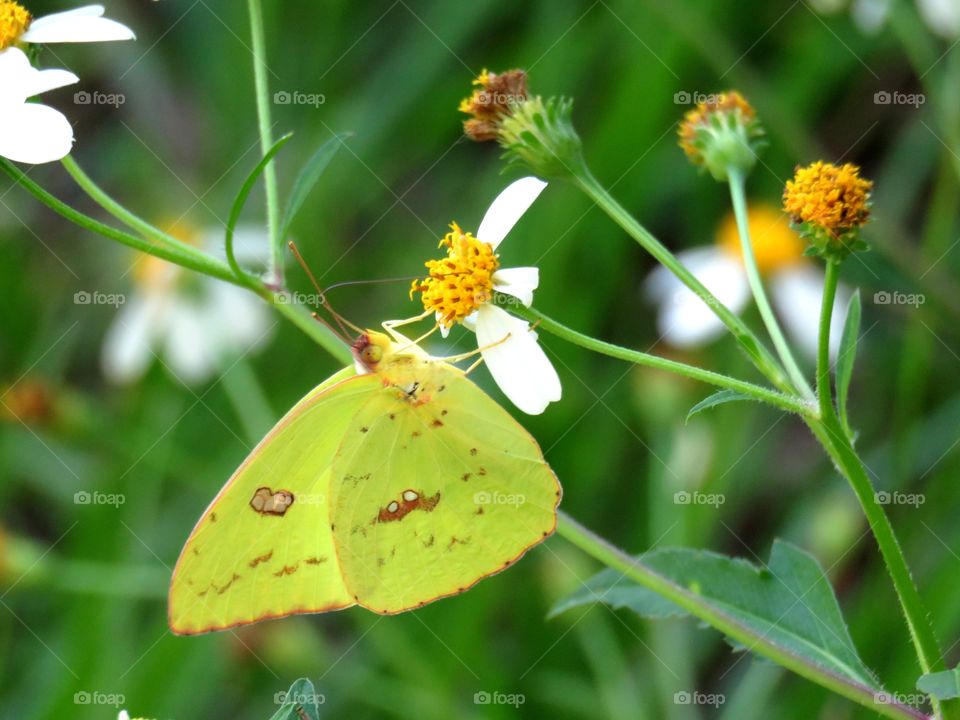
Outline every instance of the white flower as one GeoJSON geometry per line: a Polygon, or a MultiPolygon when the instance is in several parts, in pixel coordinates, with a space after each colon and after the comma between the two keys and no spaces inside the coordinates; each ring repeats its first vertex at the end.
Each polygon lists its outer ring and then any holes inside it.
{"type": "Polygon", "coordinates": [[[436,312],[437,321],[444,336],[457,321],[475,332],[482,357],[498,386],[519,409],[528,414],[541,414],[549,403],[561,399],[561,387],[558,375],[537,340],[528,323],[492,303],[494,291],[508,295],[526,306],[532,305],[533,294],[539,283],[539,270],[534,267],[501,269],[495,252],[503,240],[547,185],[536,177],[526,177],[512,183],[496,198],[487,211],[475,236],[462,232],[456,224],[444,239],[448,254],[447,258],[428,262],[432,276],[415,284],[415,290],[422,292],[425,309],[436,312]]]}
{"type": "MultiPolygon", "coordinates": [[[[749,226],[755,254],[775,308],[785,328],[805,353],[811,357],[816,355],[824,276],[822,269],[802,256],[803,242],[789,227],[786,215],[771,207],[757,206],[749,210],[749,226]]],[[[723,335],[726,328],[710,307],[664,267],[660,266],[651,273],[644,285],[648,296],[659,304],[658,329],[663,340],[676,347],[687,348],[703,345],[723,335]]],[[[730,215],[719,228],[716,245],[679,252],[676,257],[724,304],[738,314],[746,308],[751,298],[751,291],[739,249],[740,243],[734,218],[730,215]]],[[[835,356],[838,349],[849,291],[841,287],[837,294],[831,328],[831,353],[835,356]]]]}
{"type": "Polygon", "coordinates": [[[70,152],[73,142],[73,130],[67,118],[58,111],[45,105],[26,102],[30,98],[50,90],[76,83],[79,79],[72,73],[59,69],[39,70],[32,67],[26,55],[16,47],[0,52],[0,156],[19,162],[38,164],[58,160],[70,152]]]}
{"type": "Polygon", "coordinates": [[[17,46],[30,43],[91,42],[134,39],[133,31],[121,24],[103,17],[104,6],[93,5],[51,15],[34,20],[23,6],[9,0],[0,0],[0,156],[19,162],[38,164],[59,160],[71,152],[73,141],[73,131],[67,117],[48,106],[26,102],[30,98],[44,92],[78,82],[77,76],[65,70],[37,70],[31,66],[26,54],[17,46]]]}
{"type": "MultiPolygon", "coordinates": [[[[948,39],[960,38],[960,2],[956,0],[917,0],[918,12],[931,31],[948,39]]],[[[890,12],[893,0],[852,0],[850,7],[851,16],[859,28],[866,33],[877,33],[886,23],[890,12]]],[[[816,0],[813,4],[816,9],[824,13],[832,13],[842,9],[846,4],[844,0],[816,0]]]]}
{"type": "MultiPolygon", "coordinates": [[[[138,288],[120,308],[106,335],[102,350],[102,365],[105,375],[114,382],[125,383],[139,379],[157,356],[177,378],[187,384],[203,383],[224,367],[225,360],[254,349],[267,340],[271,326],[269,314],[263,303],[249,291],[205,276],[197,278],[187,277],[182,269],[152,256],[142,256],[135,270],[138,288]]],[[[249,263],[252,256],[262,257],[269,240],[261,229],[239,228],[235,237],[236,256],[240,261],[249,263]],[[245,251],[245,247],[261,250],[257,253],[245,251]]],[[[196,243],[209,249],[222,246],[222,232],[210,231],[196,243]]]]}

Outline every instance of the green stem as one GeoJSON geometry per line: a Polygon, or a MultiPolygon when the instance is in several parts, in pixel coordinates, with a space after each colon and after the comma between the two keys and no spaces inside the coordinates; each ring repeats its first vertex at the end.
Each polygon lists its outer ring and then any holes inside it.
{"type": "Polygon", "coordinates": [[[875,701],[875,690],[837,675],[786,650],[770,640],[766,635],[755,632],[734,617],[712,606],[695,592],[679,585],[650,568],[640,559],[629,556],[574,520],[563,512],[558,511],[558,534],[600,562],[623,573],[627,577],[666,598],[706,623],[760,655],[767,658],[807,679],[886,717],[895,718],[926,719],[925,715],[908,706],[900,704],[882,704],[875,701]]]}
{"type": "Polygon", "coordinates": [[[348,364],[353,361],[350,349],[328,328],[315,320],[309,312],[301,306],[279,302],[275,294],[262,285],[251,287],[245,279],[237,277],[227,264],[188,245],[180,246],[156,243],[109,226],[71,207],[48,192],[7,160],[0,158],[0,169],[42,203],[66,219],[83,228],[136,250],[162,259],[193,271],[249,289],[273,306],[277,312],[286,317],[340,362],[348,364]]]}
{"type": "Polygon", "coordinates": [[[640,365],[670,372],[719,387],[736,391],[789,412],[807,416],[814,410],[811,405],[791,395],[697,367],[601,341],[578,332],[546,316],[534,308],[516,307],[511,306],[511,312],[536,324],[537,328],[551,333],[571,343],[592,351],[640,365]]]}
{"type": "MultiPolygon", "coordinates": [[[[865,467],[837,416],[832,399],[830,359],[830,332],[839,274],[839,263],[827,260],[819,330],[817,373],[817,389],[820,411],[820,420],[806,419],[810,428],[850,484],[864,512],[883,558],[905,617],[921,670],[925,674],[945,669],[940,647],[929,620],[929,614],[913,579],[901,546],[884,508],[879,502],[865,467]]],[[[953,708],[944,708],[943,718],[960,718],[953,708]]]]}
{"type": "MultiPolygon", "coordinates": [[[[254,75],[258,121],[262,152],[265,156],[273,146],[269,85],[267,75],[268,68],[262,6],[261,0],[248,0],[254,63],[254,75]]],[[[271,285],[277,288],[283,286],[284,268],[284,253],[279,232],[280,217],[277,178],[274,164],[270,162],[264,170],[264,181],[267,207],[268,225],[271,248],[269,275],[271,285]]]]}
{"type": "Polygon", "coordinates": [[[732,203],[737,223],[743,259],[753,297],[779,357],[797,389],[810,400],[814,399],[814,395],[789,346],[769,302],[757,264],[750,234],[748,212],[745,194],[745,177],[740,173],[732,170],[728,175],[732,203]]]}
{"type": "Polygon", "coordinates": [[[574,173],[573,182],[661,264],[671,271],[691,290],[712,309],[717,316],[732,333],[759,370],[780,389],[793,394],[795,389],[776,360],[738,316],[723,304],[661,243],[633,218],[631,214],[610,195],[588,170],[584,169],[574,173]]]}

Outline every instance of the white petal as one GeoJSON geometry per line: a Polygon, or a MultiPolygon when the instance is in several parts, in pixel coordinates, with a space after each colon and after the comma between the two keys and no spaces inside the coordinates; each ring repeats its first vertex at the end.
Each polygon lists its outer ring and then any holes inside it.
{"type": "Polygon", "coordinates": [[[932,31],[947,38],[952,38],[960,36],[960,3],[956,0],[918,0],[918,6],[921,14],[932,31]]]}
{"type": "Polygon", "coordinates": [[[107,332],[101,352],[101,363],[104,374],[109,380],[118,383],[127,383],[139,379],[147,369],[153,357],[151,346],[153,334],[162,323],[160,316],[163,312],[163,303],[161,298],[135,295],[118,312],[107,332]]]}
{"type": "Polygon", "coordinates": [[[186,384],[195,384],[203,382],[210,378],[220,365],[216,349],[220,347],[221,341],[218,327],[209,321],[202,306],[197,303],[177,300],[172,306],[169,326],[166,334],[164,351],[164,361],[177,379],[186,384]]]}
{"type": "Polygon", "coordinates": [[[890,9],[890,0],[855,0],[851,8],[851,14],[854,21],[864,33],[873,34],[880,30],[886,22],[890,9]]]}
{"type": "Polygon", "coordinates": [[[530,176],[518,180],[510,184],[492,203],[486,213],[478,229],[476,237],[496,248],[548,184],[535,177],[530,176]]]}
{"type": "Polygon", "coordinates": [[[20,38],[23,42],[36,43],[48,43],[73,42],[77,43],[130,40],[135,39],[135,35],[131,29],[121,23],[102,17],[104,10],[103,6],[93,5],[73,10],[49,15],[33,21],[26,32],[20,38]]]}
{"type": "Polygon", "coordinates": [[[233,285],[213,280],[204,281],[205,305],[204,311],[218,327],[218,333],[207,342],[219,341],[223,346],[213,350],[241,353],[251,350],[267,341],[273,324],[271,316],[265,303],[252,293],[233,285]]]}
{"type": "MultiPolygon", "coordinates": [[[[823,269],[812,263],[805,264],[783,270],[772,276],[770,286],[773,302],[787,332],[808,357],[815,359],[818,345],[819,321],[824,281],[823,269]]],[[[831,325],[831,358],[837,358],[847,304],[850,297],[850,291],[842,286],[838,290],[831,325]]]]}
{"type": "MultiPolygon", "coordinates": [[[[234,256],[241,265],[250,268],[256,268],[265,266],[269,260],[270,250],[269,234],[262,225],[254,223],[241,223],[235,228],[234,237],[234,256]]],[[[221,226],[207,229],[202,234],[199,242],[200,246],[212,254],[222,259],[226,259],[224,238],[226,230],[221,226]]]]}
{"type": "Polygon", "coordinates": [[[6,107],[0,113],[0,155],[16,162],[39,164],[57,161],[69,154],[72,148],[74,138],[72,127],[66,117],[58,111],[47,106],[33,103],[25,103],[18,106],[6,107]]]}
{"type": "MultiPolygon", "coordinates": [[[[699,346],[715,339],[723,333],[725,327],[710,307],[663,266],[659,266],[648,277],[645,288],[647,295],[660,305],[657,325],[662,339],[673,346],[682,348],[699,346]]],[[[749,300],[750,292],[745,271],[739,259],[714,245],[680,252],[677,257],[720,301],[735,313],[741,312],[749,300]]]]}
{"type": "Polygon", "coordinates": [[[6,110],[9,106],[20,104],[29,98],[44,92],[78,82],[79,78],[71,72],[59,69],[41,70],[32,67],[25,53],[17,48],[9,48],[0,52],[0,106],[6,110]]]}
{"type": "Polygon", "coordinates": [[[532,334],[526,321],[513,317],[500,308],[488,304],[480,307],[477,316],[476,328],[478,344],[482,351],[483,358],[491,374],[504,394],[523,412],[533,415],[542,413],[550,402],[559,400],[561,396],[561,385],[556,371],[532,334]]]}
{"type": "Polygon", "coordinates": [[[508,294],[521,300],[524,305],[528,307],[532,304],[534,290],[539,286],[539,269],[534,267],[501,269],[494,273],[492,278],[495,290],[508,294]]]}
{"type": "Polygon", "coordinates": [[[474,312],[464,318],[461,322],[463,326],[472,332],[476,332],[476,323],[478,314],[476,310],[474,312]]]}

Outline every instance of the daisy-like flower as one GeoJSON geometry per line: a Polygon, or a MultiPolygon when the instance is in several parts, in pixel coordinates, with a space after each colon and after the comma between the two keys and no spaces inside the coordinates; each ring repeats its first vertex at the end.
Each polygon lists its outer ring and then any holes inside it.
{"type": "Polygon", "coordinates": [[[476,235],[464,231],[455,223],[439,245],[447,250],[446,258],[426,262],[429,276],[412,284],[410,296],[419,291],[426,312],[434,314],[444,336],[458,323],[475,332],[482,357],[495,381],[504,393],[519,409],[528,414],[541,414],[549,403],[561,399],[561,386],[557,373],[537,341],[537,337],[526,321],[515,317],[493,303],[496,291],[510,296],[527,307],[532,304],[533,294],[539,283],[539,270],[534,267],[501,269],[496,251],[502,241],[547,185],[536,177],[526,177],[511,184],[493,202],[483,218],[476,235]]]}
{"type": "MultiPolygon", "coordinates": [[[[818,325],[823,286],[823,273],[813,262],[803,256],[805,243],[789,226],[789,218],[773,206],[757,205],[749,209],[749,229],[758,267],[768,284],[776,310],[787,330],[806,354],[815,358],[818,340],[818,325]]],[[[675,347],[686,348],[701,346],[721,336],[726,329],[709,306],[664,267],[657,267],[646,281],[646,292],[659,306],[658,329],[665,341],[675,347]]],[[[749,303],[751,293],[742,255],[735,217],[731,214],[719,225],[715,245],[679,252],[677,257],[721,302],[735,312],[742,312],[749,303]]],[[[837,353],[849,291],[840,288],[832,320],[831,353],[837,353]]]]}
{"type": "Polygon", "coordinates": [[[0,156],[19,162],[37,164],[56,161],[70,153],[73,143],[72,127],[64,115],[49,107],[27,102],[29,98],[54,89],[78,82],[77,76],[64,70],[38,70],[32,67],[26,55],[21,48],[27,44],[40,44],[70,42],[94,42],[134,39],[134,33],[123,24],[104,18],[104,6],[93,5],[50,15],[34,20],[26,8],[16,2],[0,0],[0,156]]]}
{"type": "MultiPolygon", "coordinates": [[[[271,326],[268,310],[260,300],[244,289],[211,278],[193,276],[177,266],[150,255],[143,255],[138,260],[133,272],[136,288],[119,310],[105,337],[101,359],[105,375],[114,382],[127,383],[140,379],[157,355],[177,378],[188,384],[203,383],[224,367],[225,359],[253,350],[267,340],[271,326]]],[[[236,257],[243,263],[252,264],[263,259],[263,248],[268,247],[268,238],[260,228],[238,228],[235,238],[236,257]]],[[[223,244],[222,231],[211,230],[205,233],[172,232],[180,239],[215,252],[223,244]]]]}
{"type": "Polygon", "coordinates": [[[39,70],[32,67],[25,53],[17,48],[10,48],[0,53],[0,156],[19,162],[37,164],[58,160],[70,152],[73,142],[73,129],[66,117],[57,110],[42,104],[27,102],[29,98],[51,90],[75,83],[79,80],[73,73],[60,69],[39,70]]]}

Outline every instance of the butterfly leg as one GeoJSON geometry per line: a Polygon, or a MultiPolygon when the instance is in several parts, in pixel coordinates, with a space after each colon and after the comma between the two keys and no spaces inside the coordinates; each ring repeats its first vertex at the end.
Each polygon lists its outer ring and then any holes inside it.
{"type": "MultiPolygon", "coordinates": [[[[453,363],[468,359],[487,350],[495,347],[505,342],[510,338],[512,333],[507,333],[503,338],[487,345],[478,348],[465,353],[444,357],[443,360],[450,363],[453,363]]],[[[483,359],[481,358],[473,365],[477,365],[483,359]]],[[[471,365],[471,370],[474,368],[471,365]]]]}
{"type": "Polygon", "coordinates": [[[397,320],[391,320],[385,321],[381,324],[383,328],[395,341],[402,342],[409,342],[409,339],[395,332],[396,328],[415,323],[424,319],[430,315],[430,311],[425,311],[424,313],[410,318],[397,320]]]}

